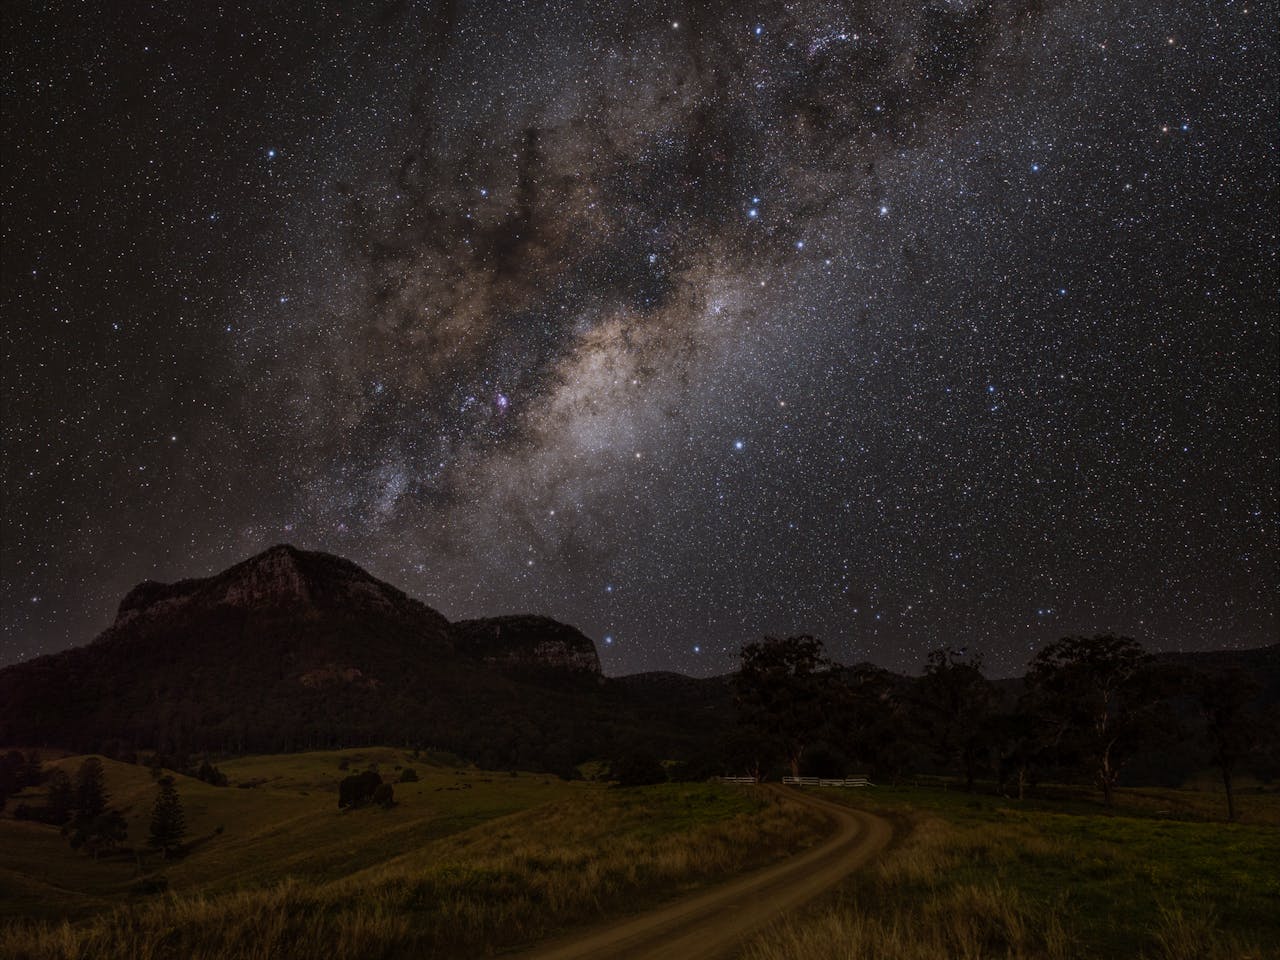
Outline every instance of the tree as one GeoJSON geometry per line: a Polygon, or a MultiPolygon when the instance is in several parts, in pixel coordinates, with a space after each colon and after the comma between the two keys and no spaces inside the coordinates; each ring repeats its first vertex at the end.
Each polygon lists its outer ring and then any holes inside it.
{"type": "Polygon", "coordinates": [[[1237,668],[1226,672],[1195,676],[1196,697],[1205,725],[1205,734],[1209,742],[1211,761],[1220,772],[1226,795],[1229,822],[1237,819],[1233,785],[1234,774],[1239,764],[1260,742],[1263,727],[1249,706],[1261,689],[1256,680],[1237,668]]]}
{"type": "Polygon", "coordinates": [[[610,765],[609,777],[621,787],[642,786],[668,782],[667,774],[660,761],[650,753],[638,748],[627,751],[610,765]]]}
{"type": "Polygon", "coordinates": [[[228,785],[228,779],[225,773],[211,763],[207,756],[203,760],[196,773],[197,779],[214,786],[224,787],[228,785]]]}
{"type": "Polygon", "coordinates": [[[1151,729],[1154,709],[1160,698],[1151,666],[1153,658],[1132,638],[1103,635],[1092,637],[1066,637],[1041,650],[1033,660],[1026,679],[1028,687],[1052,732],[1051,741],[1060,751],[1076,752],[1088,766],[1109,807],[1113,805],[1114,789],[1124,765],[1139,748],[1151,729]]]}
{"type": "Polygon", "coordinates": [[[22,784],[26,787],[36,786],[42,783],[45,777],[41,760],[35,751],[29,751],[24,759],[22,770],[22,784]]]}
{"type": "Polygon", "coordinates": [[[22,778],[25,762],[21,753],[16,750],[11,750],[0,759],[0,808],[10,796],[18,792],[23,786],[22,778]]]}
{"type": "Polygon", "coordinates": [[[981,657],[967,657],[965,651],[946,646],[929,653],[923,677],[916,684],[916,699],[937,759],[942,763],[955,763],[964,773],[967,790],[972,791],[985,749],[984,741],[994,700],[994,690],[983,674],[981,657]]]}
{"type": "Polygon", "coordinates": [[[159,790],[152,809],[148,844],[161,850],[164,859],[168,859],[171,853],[180,847],[186,832],[184,811],[172,777],[164,776],[158,782],[159,790]]]}
{"type": "Polygon", "coordinates": [[[800,776],[800,763],[807,745],[816,737],[824,722],[826,696],[830,681],[830,661],[825,657],[822,641],[808,635],[785,638],[765,637],[762,641],[744,645],[741,651],[741,668],[735,680],[735,699],[742,721],[765,742],[774,742],[781,750],[794,776],[800,776]]]}
{"type": "Polygon", "coordinates": [[[346,777],[340,782],[338,803],[339,809],[356,808],[363,806],[370,802],[378,788],[382,783],[381,776],[375,771],[368,770],[346,777]]]}
{"type": "Polygon", "coordinates": [[[70,844],[73,849],[87,849],[95,860],[102,853],[111,852],[127,839],[127,825],[121,813],[117,810],[106,810],[91,818],[78,814],[70,829],[70,844]]]}
{"type": "Polygon", "coordinates": [[[77,818],[90,822],[105,812],[109,799],[105,786],[105,776],[101,761],[96,757],[88,757],[80,764],[75,779],[75,797],[74,802],[77,818]]]}
{"type": "Polygon", "coordinates": [[[831,698],[830,735],[833,743],[852,759],[869,767],[864,771],[896,782],[917,751],[917,745],[911,737],[912,729],[911,718],[916,710],[909,698],[909,680],[866,662],[836,671],[834,694],[831,698]]]}
{"type": "Polygon", "coordinates": [[[1011,781],[1016,785],[1016,799],[1022,801],[1033,772],[1040,764],[1045,746],[1042,728],[1038,717],[1030,707],[1030,701],[1023,696],[1015,704],[992,713],[988,720],[985,739],[989,748],[1000,791],[1004,793],[1011,781]]]}
{"type": "Polygon", "coordinates": [[[66,823],[69,819],[74,805],[75,797],[71,779],[64,770],[56,769],[50,773],[48,780],[47,822],[59,826],[66,823]]]}

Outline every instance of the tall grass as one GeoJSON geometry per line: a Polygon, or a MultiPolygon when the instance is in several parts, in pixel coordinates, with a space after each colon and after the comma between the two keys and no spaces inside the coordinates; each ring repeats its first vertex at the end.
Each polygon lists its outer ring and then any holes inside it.
{"type": "Polygon", "coordinates": [[[949,882],[946,878],[959,866],[992,861],[1002,847],[997,837],[960,831],[940,818],[919,818],[912,826],[908,837],[866,872],[860,885],[844,892],[833,905],[815,914],[803,915],[775,926],[750,945],[743,960],[795,960],[818,957],[846,960],[984,960],[998,957],[1013,960],[1066,960],[1074,956],[1057,914],[1050,905],[1029,903],[1018,891],[1004,888],[998,881],[986,883],[949,882]]]}
{"type": "Polygon", "coordinates": [[[323,957],[327,960],[480,955],[548,935],[565,926],[669,896],[687,887],[768,862],[818,840],[827,828],[821,816],[796,805],[765,798],[752,799],[749,811],[717,820],[724,796],[703,787],[671,787],[648,791],[605,791],[512,816],[407,853],[395,860],[320,886],[287,881],[268,888],[217,895],[169,895],[157,902],[120,909],[76,925],[15,925],[0,933],[0,956],[57,960],[272,960],[323,957]]]}
{"type": "MultiPolygon", "coordinates": [[[[874,866],[851,877],[827,903],[775,925],[749,944],[742,960],[1078,960],[1103,957],[1146,958],[1150,960],[1238,960],[1280,956],[1268,940],[1268,897],[1262,876],[1248,901],[1244,891],[1214,891],[1241,918],[1254,920],[1253,929],[1225,930],[1213,898],[1193,877],[1180,884],[1179,850],[1152,846],[1149,835],[1133,831],[1131,844],[1114,844],[1091,818],[958,807],[954,795],[932,810],[925,804],[895,803],[879,805],[898,819],[898,842],[874,866]],[[1099,897],[1115,896],[1115,902],[1099,907],[1099,897]],[[1070,821],[1076,829],[1063,829],[1059,821],[1070,821]]],[[[1178,831],[1222,829],[1220,825],[1177,824],[1178,831]]],[[[1171,845],[1184,841],[1172,835],[1159,841],[1171,845]]],[[[1110,819],[1105,824],[1114,832],[1124,825],[1110,819]]]]}

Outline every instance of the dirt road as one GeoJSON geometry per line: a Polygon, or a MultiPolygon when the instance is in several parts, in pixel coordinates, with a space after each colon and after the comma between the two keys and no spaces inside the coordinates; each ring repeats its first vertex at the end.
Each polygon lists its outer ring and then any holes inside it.
{"type": "Polygon", "coordinates": [[[884,819],[787,788],[771,785],[761,788],[785,795],[791,801],[819,808],[834,818],[838,829],[821,845],[787,860],[634,917],[551,941],[519,956],[524,960],[707,960],[733,954],[748,935],[828,889],[853,870],[866,863],[887,844],[892,830],[884,819]]]}

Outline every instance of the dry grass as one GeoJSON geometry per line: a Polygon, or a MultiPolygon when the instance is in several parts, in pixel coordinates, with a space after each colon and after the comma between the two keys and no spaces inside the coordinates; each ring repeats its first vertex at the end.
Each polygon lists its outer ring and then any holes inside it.
{"type": "Polygon", "coordinates": [[[709,809],[725,799],[707,788],[671,786],[654,790],[606,791],[521,813],[445,839],[337,881],[315,886],[287,881],[268,888],[217,895],[171,895],[148,905],[123,908],[76,925],[14,925],[0,933],[0,956],[57,960],[274,960],[323,956],[328,960],[479,955],[549,935],[567,926],[673,895],[686,888],[776,859],[820,838],[827,828],[821,818],[789,803],[758,800],[750,811],[719,820],[709,809]]]}
{"type": "Polygon", "coordinates": [[[958,829],[940,818],[922,817],[915,821],[908,837],[865,874],[862,889],[846,891],[839,901],[821,912],[780,923],[749,946],[743,960],[794,960],[817,957],[845,960],[984,960],[1067,960],[1075,955],[1055,914],[1028,903],[1018,891],[1005,889],[999,884],[949,883],[944,878],[956,868],[990,860],[994,856],[996,837],[958,829]]]}
{"type": "MultiPolygon", "coordinates": [[[[1192,879],[1173,886],[1182,836],[1163,840],[1170,848],[1136,847],[1151,841],[1135,830],[1131,844],[1118,845],[1102,834],[1088,839],[1099,824],[1083,823],[1073,830],[1061,829],[1062,815],[1022,815],[997,809],[960,811],[952,797],[933,810],[925,803],[872,804],[897,818],[901,840],[874,867],[854,876],[828,903],[772,927],[748,946],[743,960],[1049,960],[1116,957],[1168,960],[1241,960],[1280,957],[1275,947],[1267,946],[1265,894],[1250,901],[1254,923],[1250,929],[1226,930],[1214,904],[1213,893],[1243,916],[1245,907],[1235,892],[1208,891],[1192,879]],[[1160,890],[1150,904],[1135,897],[1125,903],[1128,882],[1160,890]],[[1099,909],[1097,896],[1115,896],[1106,909],[1099,909]],[[1145,864],[1149,877],[1135,876],[1138,864],[1145,864]],[[1128,925],[1122,930],[1117,919],[1123,915],[1128,925]],[[1051,865],[1061,872],[1047,879],[1051,865]]],[[[1177,824],[1180,832],[1198,829],[1194,824],[1177,824]]]]}

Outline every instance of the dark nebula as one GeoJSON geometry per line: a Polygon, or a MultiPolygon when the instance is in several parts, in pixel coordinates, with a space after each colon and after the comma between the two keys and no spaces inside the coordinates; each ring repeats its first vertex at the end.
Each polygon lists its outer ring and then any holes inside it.
{"type": "Polygon", "coordinates": [[[607,672],[728,670],[741,643],[765,632],[815,632],[838,658],[909,668],[944,641],[982,651],[996,673],[1016,672],[1039,645],[1065,634],[1119,630],[1158,650],[1256,646],[1277,638],[1277,6],[1276,2],[795,2],[779,3],[9,4],[5,33],[3,245],[3,663],[88,641],[134,582],[209,574],[278,541],[345,555],[454,618],[508,612],[548,613],[594,636],[607,672]]]}

